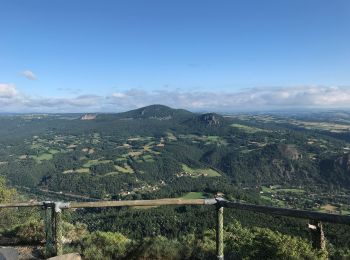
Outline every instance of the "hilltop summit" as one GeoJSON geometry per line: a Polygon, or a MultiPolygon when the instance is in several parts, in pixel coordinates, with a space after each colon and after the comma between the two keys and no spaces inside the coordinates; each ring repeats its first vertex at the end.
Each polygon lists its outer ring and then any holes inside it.
{"type": "Polygon", "coordinates": [[[217,128],[221,127],[225,125],[225,118],[218,114],[214,113],[204,113],[206,114],[197,115],[185,121],[184,124],[189,126],[194,127],[192,126],[203,128],[201,127],[210,128],[217,128]]]}
{"type": "Polygon", "coordinates": [[[143,119],[169,120],[172,119],[186,118],[193,115],[192,112],[182,109],[174,109],[164,105],[156,104],[152,105],[125,112],[121,113],[118,114],[118,117],[122,118],[143,119]]]}
{"type": "Polygon", "coordinates": [[[224,121],[224,118],[222,116],[215,113],[207,113],[199,116],[198,118],[200,122],[207,125],[208,126],[216,126],[214,127],[222,126],[224,121]]]}

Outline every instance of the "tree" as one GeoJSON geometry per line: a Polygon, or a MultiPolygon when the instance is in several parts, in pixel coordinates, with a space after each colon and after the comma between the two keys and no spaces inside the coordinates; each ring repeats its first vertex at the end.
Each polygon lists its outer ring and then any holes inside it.
{"type": "Polygon", "coordinates": [[[0,203],[7,203],[12,201],[16,196],[16,194],[17,194],[15,189],[7,187],[5,178],[1,176],[0,177],[0,203]]]}

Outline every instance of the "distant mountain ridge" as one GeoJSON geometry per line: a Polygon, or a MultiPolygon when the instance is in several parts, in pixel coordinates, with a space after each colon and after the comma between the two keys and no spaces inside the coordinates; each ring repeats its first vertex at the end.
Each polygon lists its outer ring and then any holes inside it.
{"type": "Polygon", "coordinates": [[[163,105],[155,104],[124,112],[112,114],[99,114],[97,118],[106,120],[111,119],[118,119],[133,120],[138,119],[166,121],[174,120],[181,124],[181,125],[193,127],[193,126],[214,128],[218,128],[226,125],[227,119],[220,115],[216,113],[210,113],[200,114],[194,113],[184,109],[176,109],[163,105]]]}
{"type": "MultiPolygon", "coordinates": [[[[120,120],[137,121],[141,124],[146,125],[152,125],[156,121],[168,124],[168,127],[178,127],[187,129],[189,131],[204,131],[203,133],[209,134],[209,133],[213,134],[224,129],[230,125],[231,119],[223,117],[222,115],[215,113],[209,113],[199,114],[183,109],[175,109],[164,105],[154,104],[156,105],[151,105],[124,112],[111,114],[98,114],[95,120],[106,123],[110,123],[119,121],[120,125],[120,120]]],[[[163,123],[162,126],[166,126],[163,123]]]]}

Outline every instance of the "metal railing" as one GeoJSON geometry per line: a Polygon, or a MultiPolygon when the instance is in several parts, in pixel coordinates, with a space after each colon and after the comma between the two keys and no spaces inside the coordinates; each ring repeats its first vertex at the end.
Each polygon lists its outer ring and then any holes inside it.
{"type": "Polygon", "coordinates": [[[62,215],[62,211],[66,209],[91,208],[149,206],[184,205],[211,205],[215,207],[217,213],[216,220],[216,254],[218,259],[224,259],[224,245],[223,218],[224,208],[229,208],[257,212],[266,214],[297,218],[308,219],[314,247],[320,250],[325,250],[325,239],[322,222],[325,222],[350,225],[350,216],[323,213],[311,211],[256,205],[238,202],[234,202],[228,201],[222,198],[217,198],[213,199],[168,199],[146,200],[105,201],[89,202],[54,202],[50,201],[38,202],[20,203],[0,204],[0,208],[37,207],[42,207],[46,213],[46,219],[51,225],[45,225],[46,245],[48,247],[53,246],[54,255],[63,255],[62,215]]]}

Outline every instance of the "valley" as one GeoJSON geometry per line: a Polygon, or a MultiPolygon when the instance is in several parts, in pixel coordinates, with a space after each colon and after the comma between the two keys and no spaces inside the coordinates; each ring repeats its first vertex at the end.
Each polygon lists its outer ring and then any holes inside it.
{"type": "Polygon", "coordinates": [[[238,199],[236,193],[247,193],[254,201],[277,206],[327,211],[348,214],[350,208],[348,200],[350,184],[349,165],[349,149],[347,126],[343,120],[341,126],[328,121],[317,121],[316,116],[312,118],[292,115],[284,116],[272,114],[238,115],[220,115],[212,113],[202,115],[156,105],[118,114],[98,114],[92,117],[76,114],[60,115],[3,116],[1,120],[14,128],[14,134],[9,137],[10,128],[1,138],[0,171],[13,185],[89,197],[94,199],[180,197],[190,192],[208,192],[214,194],[219,190],[232,199],[238,199]]]}

